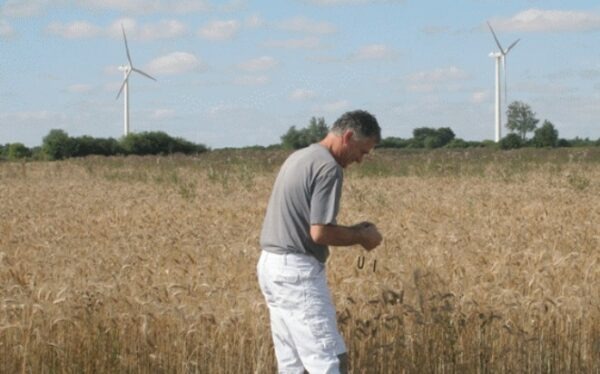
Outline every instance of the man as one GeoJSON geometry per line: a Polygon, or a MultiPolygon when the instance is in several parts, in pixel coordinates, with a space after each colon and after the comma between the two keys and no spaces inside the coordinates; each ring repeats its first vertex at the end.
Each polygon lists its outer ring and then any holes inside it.
{"type": "Polygon", "coordinates": [[[348,246],[359,244],[369,252],[381,243],[382,238],[375,225],[369,222],[363,222],[350,226],[338,225],[336,221],[342,189],[343,169],[355,162],[360,163],[381,139],[380,128],[375,117],[365,111],[358,110],[343,114],[333,125],[330,131],[322,141],[295,152],[284,162],[276,179],[267,209],[260,239],[262,251],[257,267],[259,284],[269,308],[272,333],[279,373],[302,373],[306,370],[311,374],[334,373],[346,373],[348,369],[348,359],[344,342],[338,330],[335,310],[327,284],[325,265],[329,252],[328,246],[348,246]]]}

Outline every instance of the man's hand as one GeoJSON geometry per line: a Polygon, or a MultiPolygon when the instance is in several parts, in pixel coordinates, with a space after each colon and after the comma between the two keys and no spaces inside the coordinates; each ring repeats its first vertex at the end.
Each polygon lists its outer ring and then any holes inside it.
{"type": "Polygon", "coordinates": [[[383,239],[377,228],[373,223],[364,221],[354,226],[359,231],[361,239],[360,244],[368,251],[370,251],[376,247],[381,243],[383,239]]]}

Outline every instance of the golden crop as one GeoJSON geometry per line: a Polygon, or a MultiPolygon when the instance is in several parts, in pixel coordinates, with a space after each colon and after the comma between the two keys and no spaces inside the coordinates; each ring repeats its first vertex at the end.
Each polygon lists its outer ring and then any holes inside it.
{"type": "MultiPolygon", "coordinates": [[[[259,253],[258,237],[271,187],[285,151],[214,151],[197,157],[91,158],[54,162],[0,163],[0,373],[124,373],[275,373],[267,310],[256,282],[255,267],[259,253]]],[[[424,152],[379,151],[361,166],[352,166],[346,175],[339,223],[351,224],[363,220],[375,221],[385,238],[381,247],[368,254],[357,248],[333,248],[327,271],[338,312],[339,325],[346,339],[354,373],[521,373],[600,373],[600,149],[581,150],[526,150],[507,152],[485,150],[424,152]],[[365,256],[363,269],[357,267],[357,256],[365,256]]]]}

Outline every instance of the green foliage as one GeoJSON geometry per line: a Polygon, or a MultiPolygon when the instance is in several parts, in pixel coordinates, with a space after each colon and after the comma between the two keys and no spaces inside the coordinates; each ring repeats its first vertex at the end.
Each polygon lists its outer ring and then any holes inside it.
{"type": "Polygon", "coordinates": [[[444,147],[453,149],[460,148],[472,148],[483,147],[483,145],[481,142],[473,141],[466,141],[460,138],[454,138],[444,147]]]}
{"type": "Polygon", "coordinates": [[[550,121],[545,120],[543,124],[540,128],[536,129],[534,133],[533,142],[536,147],[556,147],[558,144],[558,132],[550,121]]]}
{"type": "Polygon", "coordinates": [[[535,118],[535,113],[531,109],[529,105],[519,101],[515,101],[510,104],[507,110],[507,118],[506,128],[513,132],[518,133],[522,141],[526,140],[527,133],[534,131],[539,120],[535,118]]]}
{"type": "Polygon", "coordinates": [[[156,132],[132,133],[118,141],[113,138],[94,138],[90,136],[84,136],[72,138],[65,131],[54,129],[43,139],[43,143],[41,150],[46,157],[52,160],[58,160],[73,157],[84,157],[90,155],[100,155],[109,156],[121,154],[149,155],[183,153],[184,154],[196,154],[208,151],[207,147],[201,144],[196,144],[180,138],[174,138],[163,132],[156,132]]]}
{"type": "Polygon", "coordinates": [[[600,146],[600,138],[596,141],[594,141],[586,137],[587,138],[581,138],[577,137],[575,138],[567,141],[571,147],[585,147],[600,146]]]}
{"type": "Polygon", "coordinates": [[[13,143],[8,145],[8,148],[6,152],[7,156],[8,159],[13,160],[14,160],[31,157],[32,153],[30,149],[23,144],[21,143],[13,143]]]}
{"type": "Polygon", "coordinates": [[[506,136],[500,140],[500,148],[505,150],[512,149],[517,149],[522,147],[523,143],[523,141],[521,137],[515,133],[511,133],[506,136]]]}
{"type": "Polygon", "coordinates": [[[282,145],[283,149],[298,149],[306,147],[311,144],[322,140],[327,134],[329,130],[323,117],[319,118],[311,117],[308,127],[298,130],[297,130],[295,126],[290,127],[286,134],[281,137],[282,145]]]}
{"type": "Polygon", "coordinates": [[[68,135],[65,131],[58,129],[52,129],[43,139],[42,150],[50,160],[58,160],[72,157],[76,152],[76,144],[68,135]]]}
{"type": "Polygon", "coordinates": [[[382,139],[379,145],[378,144],[378,148],[406,148],[410,146],[411,144],[411,140],[409,139],[405,139],[397,137],[389,137],[382,139]]]}
{"type": "Polygon", "coordinates": [[[123,150],[126,154],[145,155],[172,154],[176,153],[191,154],[201,153],[208,150],[203,144],[195,144],[181,138],[174,138],[163,132],[144,132],[142,133],[131,133],[121,139],[120,143],[123,150]]]}
{"type": "Polygon", "coordinates": [[[94,138],[90,136],[80,136],[82,137],[72,138],[72,140],[76,146],[74,157],[84,157],[90,155],[101,155],[108,156],[123,153],[120,145],[116,139],[112,138],[94,138]]]}
{"type": "Polygon", "coordinates": [[[412,148],[426,148],[430,149],[443,147],[455,138],[455,134],[450,128],[446,127],[437,129],[424,127],[413,129],[413,133],[412,148]]]}

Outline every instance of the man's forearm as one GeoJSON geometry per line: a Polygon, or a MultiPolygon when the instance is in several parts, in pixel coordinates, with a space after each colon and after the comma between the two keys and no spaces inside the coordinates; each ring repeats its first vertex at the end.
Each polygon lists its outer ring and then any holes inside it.
{"type": "Polygon", "coordinates": [[[310,233],[313,240],[318,244],[332,246],[349,246],[359,244],[361,244],[362,236],[360,232],[360,228],[356,226],[326,225],[312,225],[310,233]]]}

